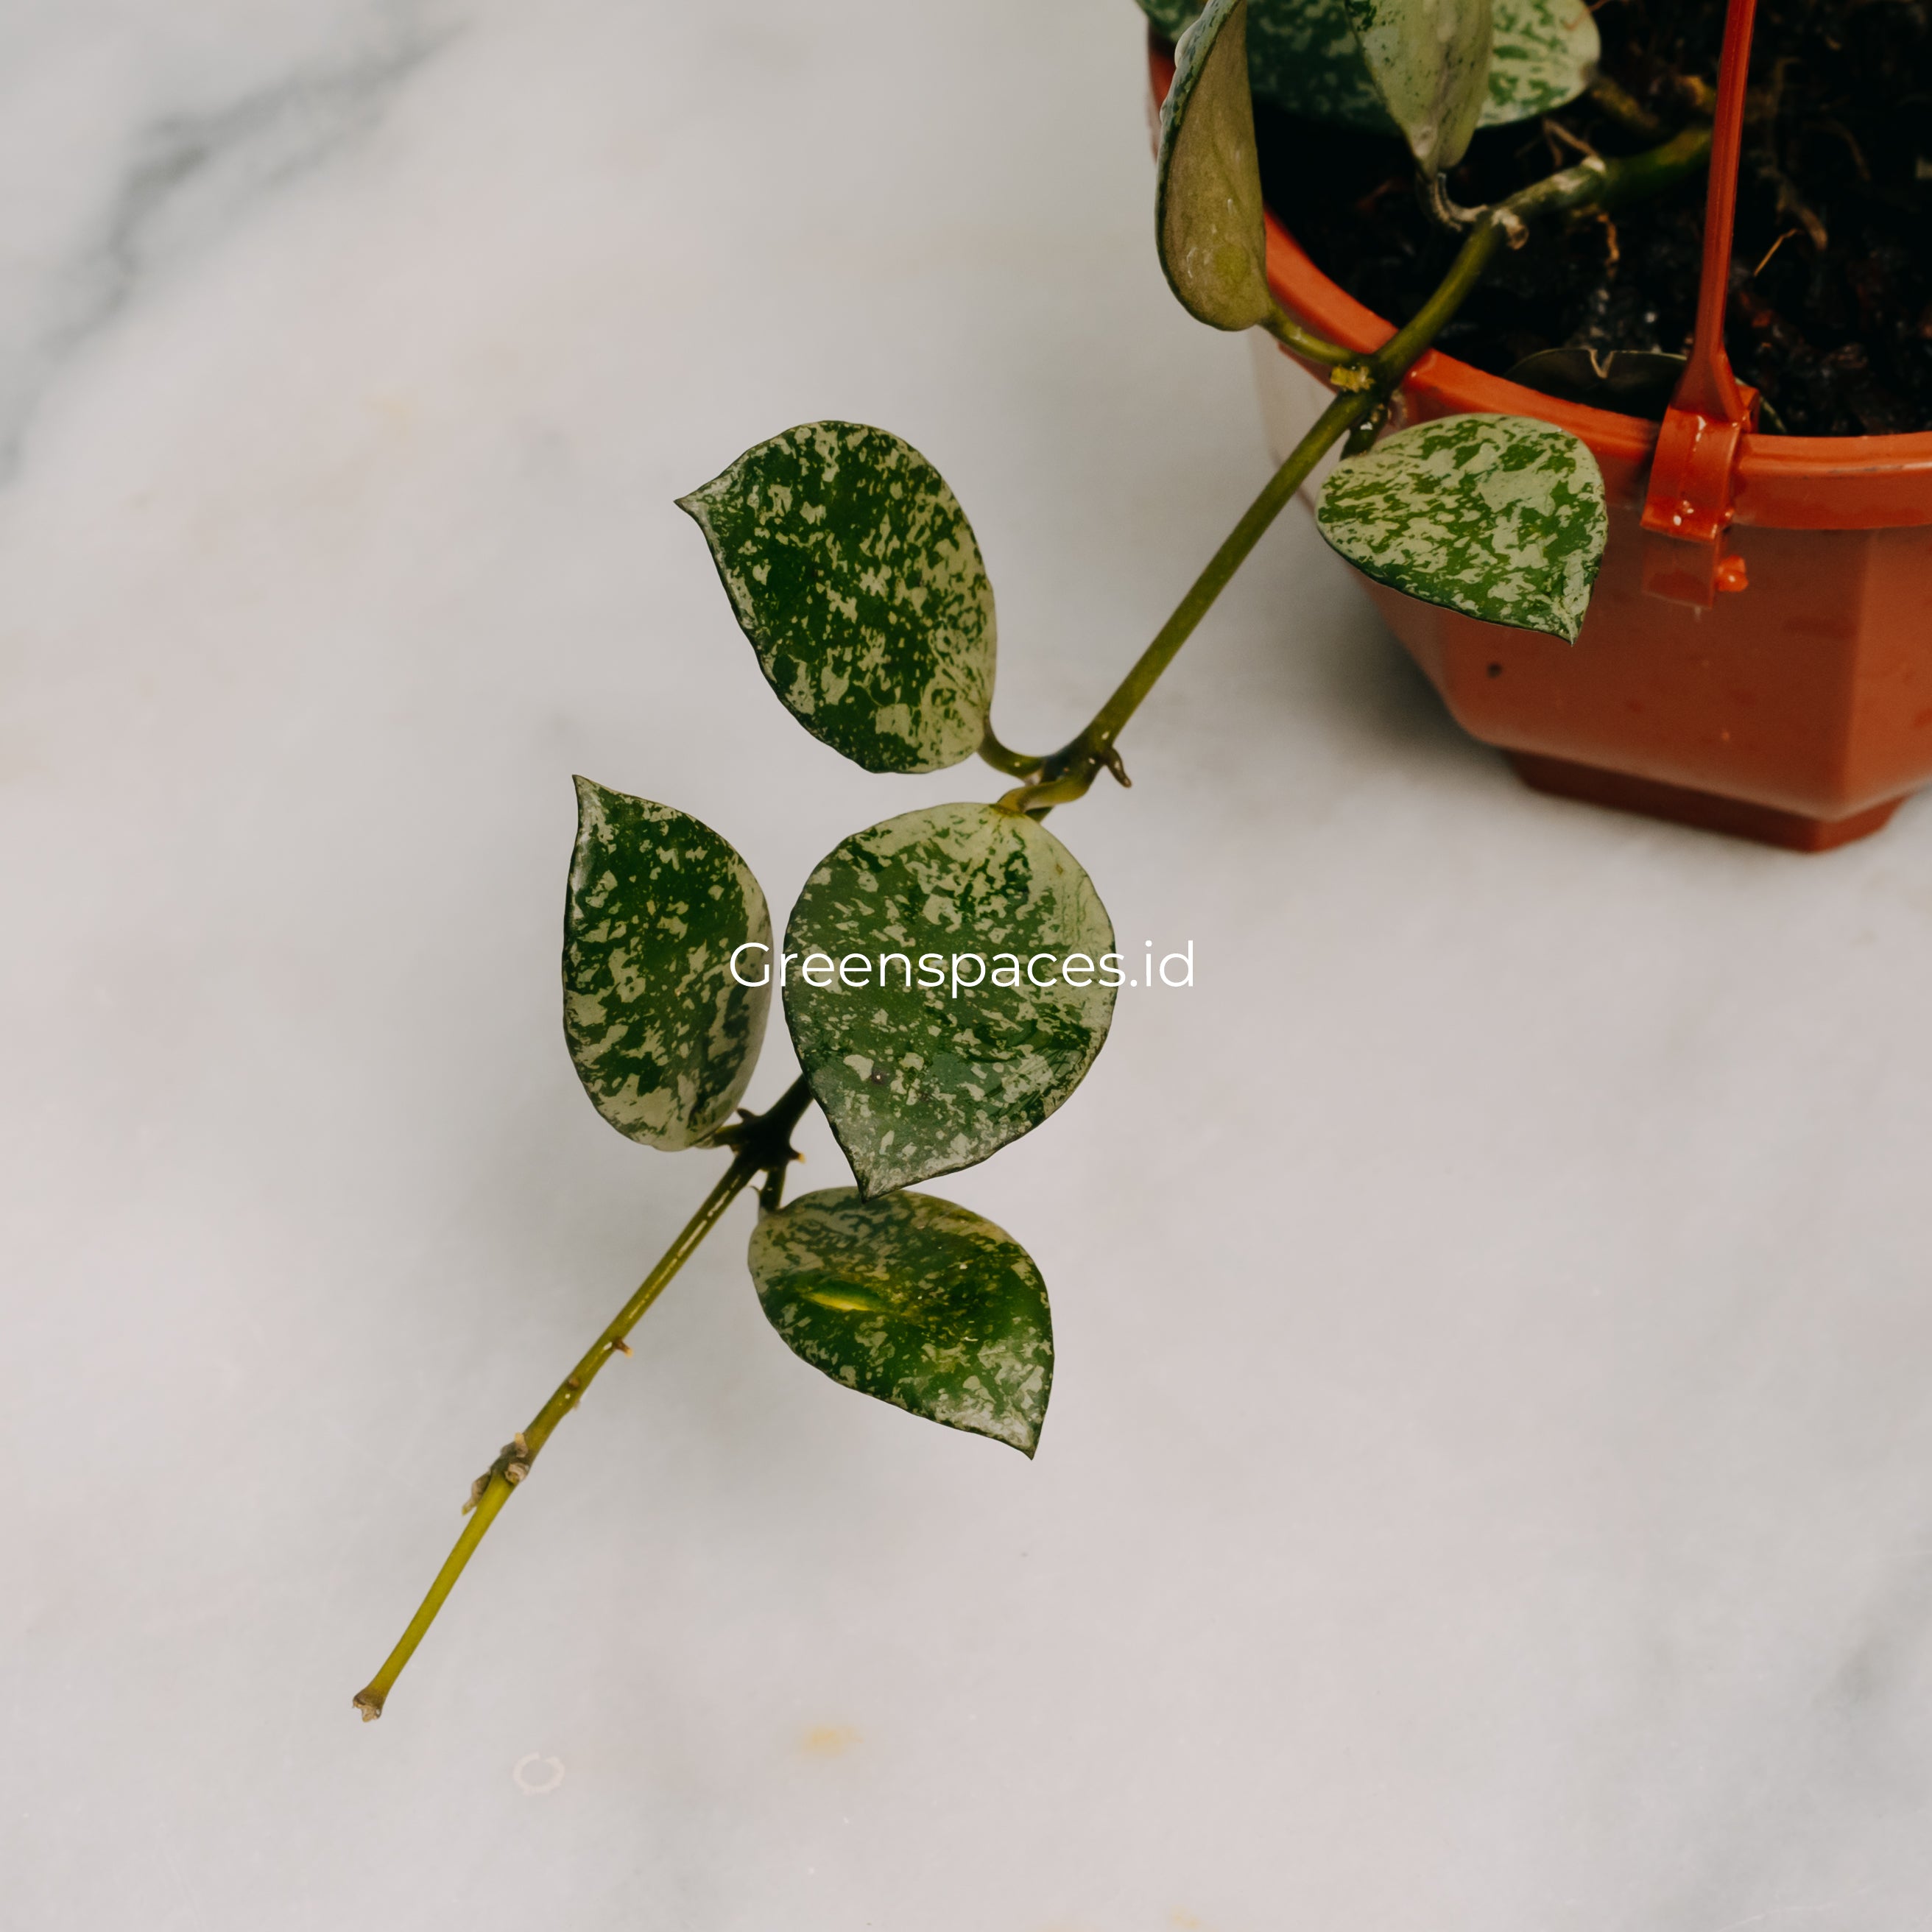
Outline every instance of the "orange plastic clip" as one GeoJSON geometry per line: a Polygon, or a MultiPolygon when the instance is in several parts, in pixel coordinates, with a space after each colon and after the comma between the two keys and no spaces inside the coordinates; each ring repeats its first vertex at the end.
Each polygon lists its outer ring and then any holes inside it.
{"type": "Polygon", "coordinates": [[[1709,608],[1719,591],[1742,591],[1748,585],[1744,558],[1725,548],[1725,534],[1733,521],[1733,482],[1742,438],[1757,424],[1759,394],[1736,380],[1728,360],[1724,334],[1744,100],[1756,0],[1732,0],[1726,17],[1712,141],[1696,322],[1689,360],[1659,432],[1641,524],[1646,533],[1642,586],[1647,593],[1678,603],[1709,608]]]}

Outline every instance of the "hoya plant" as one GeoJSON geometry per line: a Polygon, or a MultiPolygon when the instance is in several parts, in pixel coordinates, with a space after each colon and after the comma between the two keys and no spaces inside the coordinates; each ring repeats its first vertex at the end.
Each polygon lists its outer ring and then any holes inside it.
{"type": "Polygon", "coordinates": [[[994,732],[995,599],[966,512],[926,457],[885,430],[839,421],[796,427],[748,451],[680,503],[701,532],[732,610],[779,703],[828,748],[873,772],[928,772],[980,759],[1012,782],[1002,795],[926,807],[856,830],[827,853],[800,887],[781,937],[763,888],[726,836],[670,804],[628,796],[580,777],[562,952],[564,1038],[590,1102],[616,1131],[659,1153],[723,1152],[729,1159],[665,1253],[542,1407],[472,1485],[460,1538],[395,1648],[354,1704],[373,1720],[489,1526],[650,1306],[744,1191],[756,1190],[748,1273],[771,1326],[796,1355],[837,1384],[1032,1456],[1048,1407],[1054,1355],[1047,1284],[1018,1239],[926,1185],[992,1156],[1066,1103],[1102,1049],[1127,974],[1100,893],[1048,814],[1084,796],[1103,770],[1126,784],[1119,737],[1216,596],[1327,451],[1346,446],[1318,506],[1322,536],[1370,578],[1474,617],[1576,640],[1606,538],[1603,483],[1587,448],[1557,428],[1506,416],[1465,416],[1388,432],[1396,388],[1502,248],[1532,245],[1538,225],[1654,192],[1704,165],[1709,130],[1696,128],[1623,160],[1588,158],[1488,208],[1456,208],[1442,186],[1478,124],[1557,105],[1588,82],[1595,36],[1578,0],[1145,0],[1157,21],[1180,34],[1160,129],[1154,224],[1160,266],[1186,310],[1218,329],[1266,328],[1330,380],[1334,396],[1085,728],[1051,754],[1012,750],[994,732]],[[1364,356],[1313,335],[1279,308],[1267,280],[1251,86],[1317,117],[1399,128],[1414,154],[1424,200],[1466,236],[1442,284],[1384,345],[1364,356]],[[794,1129],[817,1106],[850,1164],[854,1184],[784,1198],[794,1129]],[[776,1000],[801,1072],[769,1112],[740,1109],[776,1000]]]}

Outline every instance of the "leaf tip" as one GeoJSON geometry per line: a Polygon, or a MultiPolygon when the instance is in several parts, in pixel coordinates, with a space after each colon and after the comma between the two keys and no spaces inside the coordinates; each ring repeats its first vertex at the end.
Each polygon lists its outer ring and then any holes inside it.
{"type": "Polygon", "coordinates": [[[674,505],[694,522],[704,534],[708,544],[716,549],[716,540],[711,512],[712,506],[723,494],[733,470],[728,469],[718,476],[674,500],[674,505]]]}

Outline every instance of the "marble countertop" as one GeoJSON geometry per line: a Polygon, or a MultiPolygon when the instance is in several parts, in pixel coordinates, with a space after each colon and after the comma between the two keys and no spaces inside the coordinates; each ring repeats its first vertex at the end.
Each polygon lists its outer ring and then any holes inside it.
{"type": "MultiPolygon", "coordinates": [[[[1863,846],[1805,859],[1534,796],[1453,727],[1298,511],[1273,532],[1126,737],[1134,780],[1063,815],[1126,942],[1195,946],[1194,988],[1129,993],[1082,1091],[1041,1132],[943,1187],[1025,1242],[1054,1295],[1058,1384],[1036,1462],[838,1392],[787,1354],[746,1283],[739,1216],[682,1276],[505,1515],[376,1726],[350,1709],[448,1546],[468,1483],[614,1311],[716,1168],[626,1144],[584,1104],[559,1037],[556,958],[575,771],[692,809],[746,852],[778,907],[847,832],[920,802],[994,793],[990,772],[871,778],[809,740],[769,698],[676,496],[776,430],[833,414],[891,427],[940,465],[973,516],[1000,598],[1002,734],[1057,742],[1091,710],[1266,474],[1246,351],[1180,314],[1153,260],[1139,20],[1129,0],[685,6],[608,0],[16,0],[0,22],[0,1430],[4,1451],[0,1867],[17,1932],[1906,1932],[1932,1913],[1931,803],[1863,846]]],[[[806,1180],[844,1178],[821,1127],[806,1180]]],[[[790,1077],[778,1033],[752,1098],[790,1077]]]]}

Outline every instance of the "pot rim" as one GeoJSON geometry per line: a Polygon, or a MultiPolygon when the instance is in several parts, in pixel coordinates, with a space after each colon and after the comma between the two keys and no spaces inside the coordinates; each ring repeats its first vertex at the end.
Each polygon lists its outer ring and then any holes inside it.
{"type": "MultiPolygon", "coordinates": [[[[1739,523],[1779,528],[1856,529],[1932,524],[1932,430],[1896,435],[1815,438],[1748,433],[1742,439],[1734,489],[1739,523]]],[[[1660,425],[1646,419],[1558,400],[1430,349],[1412,367],[1401,386],[1415,418],[1478,412],[1529,416],[1570,430],[1588,444],[1604,470],[1606,488],[1615,500],[1640,502],[1660,425]]],[[[1301,320],[1352,350],[1372,352],[1395,334],[1395,326],[1353,297],[1319,269],[1271,207],[1264,213],[1268,278],[1278,298],[1301,320]]],[[[1163,100],[1174,74],[1172,48],[1156,30],[1149,30],[1150,75],[1155,103],[1163,100]]]]}

